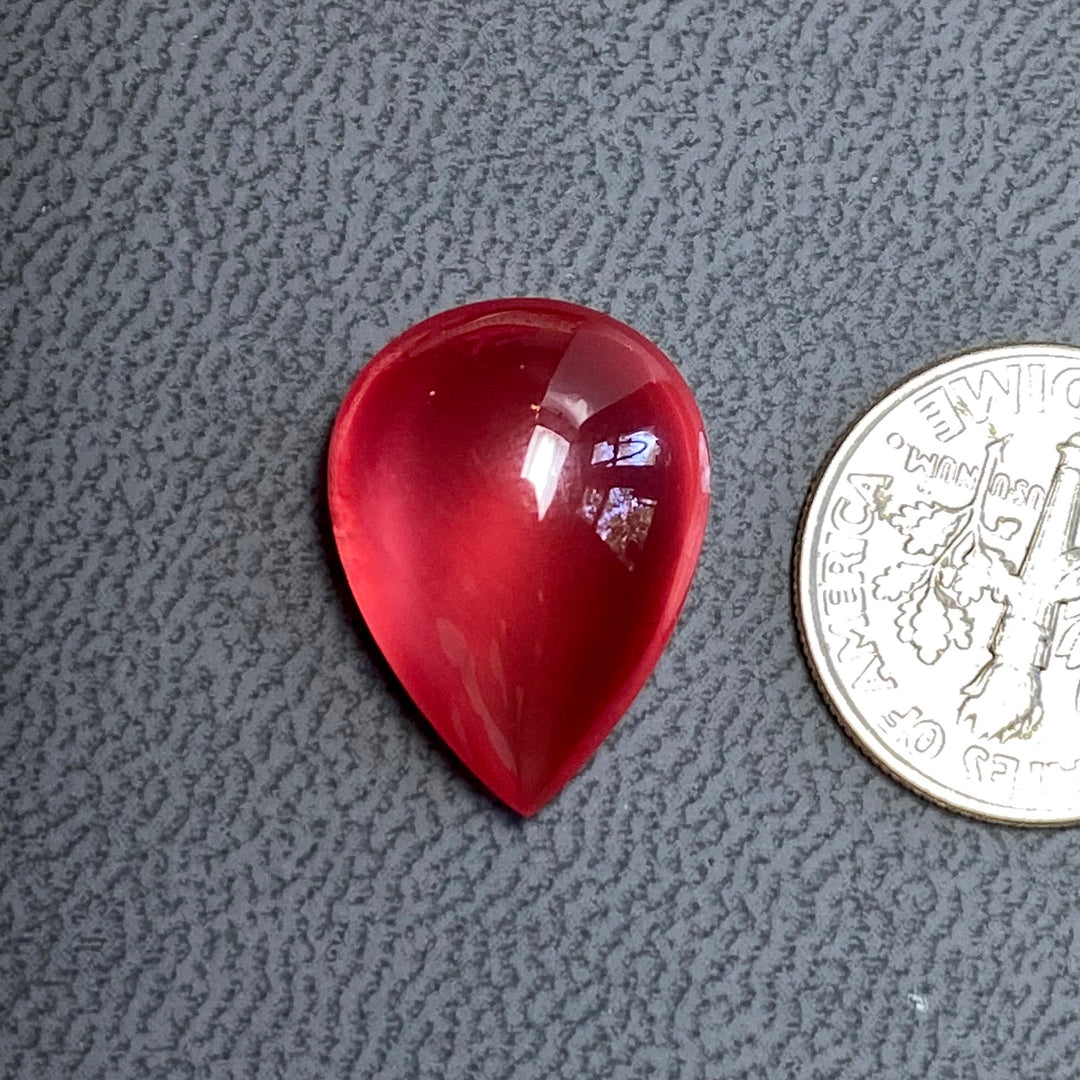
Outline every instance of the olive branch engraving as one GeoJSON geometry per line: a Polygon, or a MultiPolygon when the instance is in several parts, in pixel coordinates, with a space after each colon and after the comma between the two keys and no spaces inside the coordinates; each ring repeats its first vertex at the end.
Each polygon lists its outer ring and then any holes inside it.
{"type": "Polygon", "coordinates": [[[900,641],[913,646],[921,662],[934,665],[951,646],[964,651],[972,646],[974,623],[968,608],[987,591],[1000,603],[1005,577],[1016,572],[999,545],[1013,537],[1021,525],[1016,518],[999,518],[990,524],[985,518],[985,501],[1007,439],[998,439],[988,445],[973,499],[957,508],[937,502],[918,502],[902,507],[887,520],[906,538],[902,550],[913,558],[893,565],[874,578],[872,592],[877,599],[899,603],[895,623],[900,641]]]}
{"type": "MultiPolygon", "coordinates": [[[[1058,446],[1059,461],[1033,533],[1019,568],[1008,559],[1000,545],[1014,537],[1021,524],[1016,518],[987,519],[985,502],[1008,440],[1000,438],[988,444],[975,493],[969,503],[955,508],[936,502],[920,502],[902,508],[888,520],[905,537],[904,552],[914,557],[885,570],[873,580],[873,596],[899,604],[895,623],[900,641],[911,645],[922,663],[934,665],[950,647],[970,649],[975,633],[970,607],[987,594],[1000,609],[995,626],[986,643],[991,657],[964,688],[957,720],[968,725],[974,734],[1001,740],[1030,737],[1043,722],[1042,674],[1053,656],[1063,659],[1067,670],[1080,669],[1080,548],[1076,544],[1080,507],[1080,432],[1058,446]]],[[[1080,712],[1080,685],[1075,705],[1080,712]]]]}

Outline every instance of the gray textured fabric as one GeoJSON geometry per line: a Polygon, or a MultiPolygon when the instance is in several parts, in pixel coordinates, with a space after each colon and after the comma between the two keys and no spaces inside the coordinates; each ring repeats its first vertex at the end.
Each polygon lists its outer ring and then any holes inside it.
{"type": "Polygon", "coordinates": [[[789,599],[790,558],[800,505],[814,470],[845,425],[892,381],[950,351],[1007,339],[1080,340],[1079,11],[1072,0],[1046,2],[536,3],[16,0],[1,13],[3,356],[0,389],[3,644],[0,1076],[24,1078],[443,1077],[1063,1078],[1078,1075],[1080,831],[1026,832],[972,822],[930,806],[875,771],[831,720],[799,655],[789,599]],[[492,802],[445,754],[385,677],[343,592],[328,542],[320,473],[334,408],[357,370],[392,335],[439,308],[498,294],[558,295],[610,311],[659,342],[699,394],[715,453],[715,503],[699,575],[676,636],[638,702],[581,775],[533,821],[521,822],[492,802]]]}

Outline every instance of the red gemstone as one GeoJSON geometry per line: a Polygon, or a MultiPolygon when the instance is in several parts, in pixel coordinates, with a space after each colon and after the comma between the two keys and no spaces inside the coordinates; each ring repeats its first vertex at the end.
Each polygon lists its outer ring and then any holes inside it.
{"type": "Polygon", "coordinates": [[[707,519],[709,463],[702,421],[692,394],[670,361],[650,341],[611,317],[573,304],[545,299],[510,299],[467,305],[424,320],[387,345],[357,377],[340,408],[329,451],[328,493],[335,538],[347,579],[373,637],[415,703],[466,766],[505,803],[528,816],[556,794],[598,747],[641,689],[670,635],[691,583],[707,519]]]}

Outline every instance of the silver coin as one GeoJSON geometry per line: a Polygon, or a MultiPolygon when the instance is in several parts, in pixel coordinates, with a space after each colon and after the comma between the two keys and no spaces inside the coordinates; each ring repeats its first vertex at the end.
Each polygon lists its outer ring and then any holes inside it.
{"type": "Polygon", "coordinates": [[[836,714],[865,751],[889,773],[935,802],[978,817],[1022,824],[1066,824],[1080,819],[1080,348],[1039,344],[975,351],[937,364],[896,387],[857,422],[832,454],[807,504],[796,562],[798,616],[806,652],[820,686],[836,714]]]}

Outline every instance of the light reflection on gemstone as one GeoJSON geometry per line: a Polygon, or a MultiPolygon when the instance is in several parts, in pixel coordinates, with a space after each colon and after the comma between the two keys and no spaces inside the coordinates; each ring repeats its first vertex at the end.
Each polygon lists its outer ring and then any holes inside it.
{"type": "Polygon", "coordinates": [[[578,512],[591,526],[595,524],[601,508],[604,502],[605,493],[592,486],[585,488],[581,505],[578,512]]]}
{"type": "Polygon", "coordinates": [[[570,448],[570,442],[553,430],[538,424],[532,431],[521,472],[521,477],[529,481],[536,493],[538,517],[543,520],[555,496],[560,476],[570,448]]]}
{"type": "Polygon", "coordinates": [[[657,435],[651,430],[645,429],[620,437],[618,454],[614,463],[619,466],[651,466],[656,464],[660,451],[660,445],[657,435]]]}
{"type": "Polygon", "coordinates": [[[637,496],[631,487],[613,487],[609,491],[603,508],[596,523],[596,533],[630,570],[634,565],[633,553],[642,548],[651,527],[657,500],[637,496]]]}
{"type": "Polygon", "coordinates": [[[661,449],[660,442],[655,432],[649,428],[619,436],[617,444],[609,441],[597,442],[593,447],[591,461],[593,465],[608,463],[618,466],[651,466],[657,463],[661,449]]]}
{"type": "Polygon", "coordinates": [[[549,389],[544,398],[543,406],[560,414],[575,427],[580,427],[590,417],[590,404],[583,398],[574,394],[549,389]]]}

